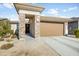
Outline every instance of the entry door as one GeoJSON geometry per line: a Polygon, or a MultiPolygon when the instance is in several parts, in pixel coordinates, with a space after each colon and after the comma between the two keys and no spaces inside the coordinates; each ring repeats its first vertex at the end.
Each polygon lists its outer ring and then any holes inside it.
{"type": "Polygon", "coordinates": [[[27,24],[25,25],[26,29],[25,27],[25,31],[26,35],[28,33],[30,33],[30,24],[27,24]]]}

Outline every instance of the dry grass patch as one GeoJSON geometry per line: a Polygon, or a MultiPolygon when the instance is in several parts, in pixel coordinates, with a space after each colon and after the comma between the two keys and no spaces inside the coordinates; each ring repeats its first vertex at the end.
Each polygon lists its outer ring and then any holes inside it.
{"type": "Polygon", "coordinates": [[[1,47],[1,49],[8,49],[14,46],[13,43],[6,43],[8,44],[3,44],[1,47]]]}
{"type": "Polygon", "coordinates": [[[2,38],[0,38],[0,41],[4,41],[4,39],[2,38]]]}
{"type": "Polygon", "coordinates": [[[9,40],[5,40],[8,42],[14,41],[11,39],[7,39],[9,40]]]}

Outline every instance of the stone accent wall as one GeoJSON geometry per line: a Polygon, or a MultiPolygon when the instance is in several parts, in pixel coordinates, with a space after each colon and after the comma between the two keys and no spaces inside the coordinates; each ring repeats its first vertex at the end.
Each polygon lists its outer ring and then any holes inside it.
{"type": "Polygon", "coordinates": [[[35,22],[34,24],[35,19],[33,18],[31,19],[30,20],[30,33],[32,36],[33,38],[35,34],[34,35],[35,31],[35,22]]]}
{"type": "MultiPolygon", "coordinates": [[[[33,23],[30,23],[31,27],[30,25],[31,29],[30,27],[31,34],[36,38],[39,38],[40,36],[40,16],[39,15],[35,15],[33,19],[31,19],[32,21],[31,22],[33,23]]],[[[21,13],[19,13],[19,38],[21,38],[25,37],[26,33],[25,35],[25,14],[21,13]]]]}
{"type": "Polygon", "coordinates": [[[40,16],[39,15],[35,15],[35,38],[39,38],[40,36],[40,16]]]}
{"type": "Polygon", "coordinates": [[[19,13],[19,38],[22,38],[25,34],[25,14],[19,13]]]}

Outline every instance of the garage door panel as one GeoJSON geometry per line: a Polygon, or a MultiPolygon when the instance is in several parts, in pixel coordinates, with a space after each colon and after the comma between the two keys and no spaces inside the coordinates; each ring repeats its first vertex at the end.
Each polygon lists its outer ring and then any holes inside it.
{"type": "Polygon", "coordinates": [[[62,36],[63,34],[63,24],[61,23],[47,23],[41,22],[40,25],[40,35],[43,36],[62,36]]]}

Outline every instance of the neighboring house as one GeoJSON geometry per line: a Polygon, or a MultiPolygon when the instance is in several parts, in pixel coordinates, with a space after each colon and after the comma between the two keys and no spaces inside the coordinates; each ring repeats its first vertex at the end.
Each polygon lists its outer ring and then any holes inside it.
{"type": "Polygon", "coordinates": [[[11,30],[13,30],[14,34],[15,32],[18,28],[18,23],[20,22],[16,21],[10,21],[11,26],[11,30]]]}
{"type": "Polygon", "coordinates": [[[73,35],[74,33],[72,32],[76,29],[79,29],[79,17],[72,17],[72,19],[71,17],[72,21],[68,22],[68,33],[69,35],[73,35]]]}
{"type": "Polygon", "coordinates": [[[10,22],[11,26],[11,30],[13,30],[14,34],[15,32],[18,28],[18,23],[20,22],[16,21],[11,21],[6,18],[0,18],[0,21],[7,21],[8,20],[10,22]]]}

